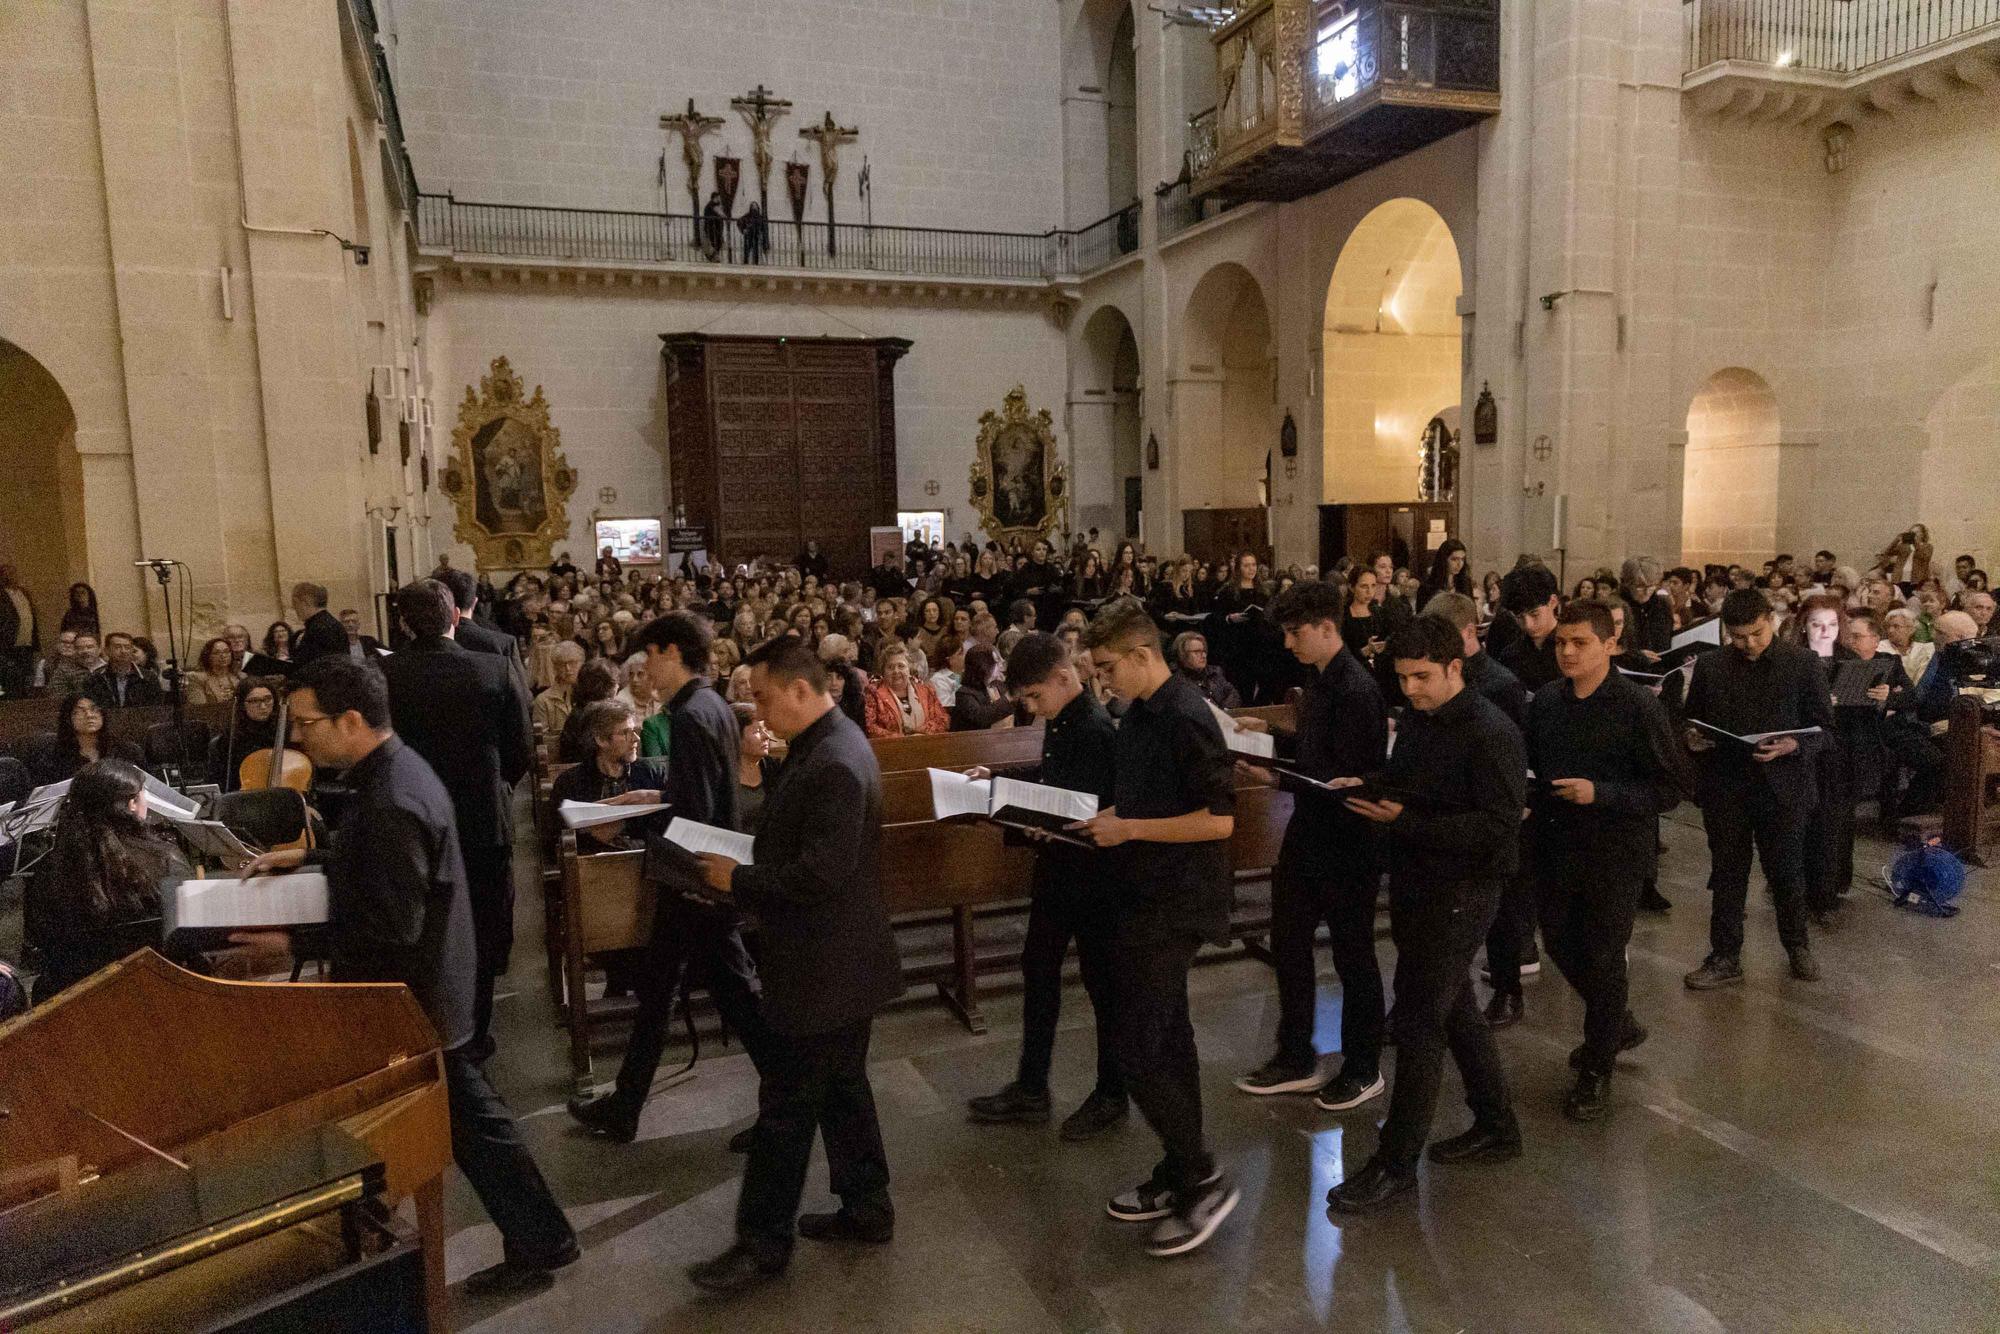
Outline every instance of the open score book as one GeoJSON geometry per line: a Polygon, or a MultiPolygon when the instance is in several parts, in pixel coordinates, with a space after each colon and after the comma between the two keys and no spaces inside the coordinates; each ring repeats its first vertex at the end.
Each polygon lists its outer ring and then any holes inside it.
{"type": "Polygon", "coordinates": [[[941,821],[962,818],[986,819],[998,824],[1023,829],[1036,829],[1061,841],[1087,847],[1096,845],[1066,828],[1071,824],[1093,818],[1098,812],[1097,798],[1091,794],[998,776],[990,779],[971,779],[951,771],[932,768],[928,771],[935,818],[941,821]]]}

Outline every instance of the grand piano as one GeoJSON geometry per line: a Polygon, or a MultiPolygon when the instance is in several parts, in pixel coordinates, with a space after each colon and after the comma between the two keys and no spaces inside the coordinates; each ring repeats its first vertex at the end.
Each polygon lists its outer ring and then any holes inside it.
{"type": "Polygon", "coordinates": [[[447,1098],[438,1038],[413,996],[401,985],[241,983],[196,976],[147,949],[109,967],[0,1029],[0,1330],[446,1330],[441,1175],[451,1156],[447,1098]],[[413,1233],[391,1209],[404,1199],[415,1201],[413,1233]]]}

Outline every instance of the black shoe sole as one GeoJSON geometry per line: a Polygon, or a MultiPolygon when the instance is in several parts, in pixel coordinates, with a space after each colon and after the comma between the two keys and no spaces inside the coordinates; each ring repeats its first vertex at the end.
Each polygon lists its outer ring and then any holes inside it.
{"type": "Polygon", "coordinates": [[[1523,1148],[1519,1140],[1506,1144],[1490,1146],[1463,1155],[1441,1156],[1434,1145],[1425,1155],[1434,1163],[1450,1166],[1511,1161],[1522,1156],[1523,1148]]]}
{"type": "Polygon", "coordinates": [[[1000,1125],[1015,1124],[1036,1126],[1047,1125],[1052,1120],[1052,1112],[1046,1110],[1038,1113],[987,1114],[968,1108],[967,1119],[970,1123],[984,1125],[1000,1125]]]}
{"type": "Polygon", "coordinates": [[[1413,1177],[1394,1190],[1382,1195],[1372,1197],[1365,1201],[1355,1201],[1336,1192],[1328,1193],[1328,1214],[1341,1214],[1360,1215],[1378,1211],[1416,1192],[1418,1182],[1413,1177]]]}
{"type": "Polygon", "coordinates": [[[1077,1123],[1073,1117],[1065,1120],[1059,1132],[1059,1139],[1073,1143],[1083,1142],[1101,1135],[1117,1127],[1127,1119],[1130,1110],[1122,1107],[1117,1114],[1101,1121],[1077,1123]]]}
{"type": "Polygon", "coordinates": [[[636,1138],[638,1127],[635,1123],[629,1126],[619,1123],[613,1123],[581,1113],[574,1105],[566,1108],[573,1122],[594,1136],[620,1144],[631,1144],[636,1138]]]}
{"type": "Polygon", "coordinates": [[[1572,1122],[1588,1123],[1603,1119],[1608,1109],[1608,1104],[1601,1103],[1584,1106],[1573,1104],[1566,1101],[1562,1110],[1564,1117],[1572,1122]]]}

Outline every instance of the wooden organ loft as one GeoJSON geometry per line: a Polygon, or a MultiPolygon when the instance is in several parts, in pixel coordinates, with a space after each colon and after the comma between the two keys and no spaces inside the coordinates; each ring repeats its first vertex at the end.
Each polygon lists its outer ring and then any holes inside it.
{"type": "Polygon", "coordinates": [[[1235,200],[1297,200],[1454,133],[1500,110],[1499,0],[1251,0],[1212,34],[1219,104],[1191,125],[1190,162],[1193,194],[1235,200]]]}

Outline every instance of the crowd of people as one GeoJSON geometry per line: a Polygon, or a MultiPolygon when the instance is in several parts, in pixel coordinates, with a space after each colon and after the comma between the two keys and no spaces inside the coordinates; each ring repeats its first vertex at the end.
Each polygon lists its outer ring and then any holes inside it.
{"type": "MultiPolygon", "coordinates": [[[[181,674],[187,697],[234,702],[237,721],[208,769],[226,774],[287,703],[296,744],[346,779],[325,866],[335,882],[334,978],[408,981],[446,1043],[455,1150],[507,1244],[484,1286],[541,1285],[577,1245],[487,1076],[493,996],[513,938],[513,795],[541,737],[558,767],[555,799],[651,808],[756,839],[754,860],[678,850],[655,814],[579,830],[580,853],[639,848],[662,897],[649,947],[604,964],[640,1007],[616,1085],[569,1108],[595,1134],[632,1140],[685,982],[706,988],[763,1080],[757,1123],[731,1142],[750,1155],[730,1248],[689,1272],[699,1286],[735,1292],[783,1271],[796,1237],[879,1245],[894,1235],[888,1164],[866,1071],[871,1016],[903,986],[874,864],[882,781],[867,740],[1041,724],[1041,761],[1028,777],[1091,798],[1097,815],[1040,836],[1024,956],[1024,1043],[1014,1080],[967,1106],[978,1123],[1046,1122],[1063,958],[1074,940],[1097,1021],[1097,1082],[1061,1134],[1087,1141],[1138,1109],[1163,1150],[1153,1174],[1105,1205],[1113,1219],[1152,1224],[1148,1250],[1169,1257],[1204,1245],[1241,1199],[1206,1140],[1186,974],[1200,946],[1228,936],[1235,796],[1244,783],[1273,782],[1296,798],[1272,878],[1271,949],[1280,1009],[1271,1055],[1235,1082],[1245,1096],[1307,1095],[1330,1114],[1389,1099],[1375,1154],[1328,1194],[1332,1210],[1368,1213],[1415,1189],[1417,1162],[1501,1163],[1522,1151],[1498,1032],[1523,1016],[1522,977],[1548,959],[1586,1005],[1565,1114],[1583,1122],[1609,1114],[1616,1059],[1648,1036],[1629,1004],[1624,954],[1637,913],[1672,909],[1657,887],[1658,817],[1686,798],[1701,806],[1710,859],[1709,953],[1684,979],[1696,991],[1742,982],[1748,872],[1761,862],[1791,978],[1821,978],[1808,933],[1839,928],[1853,880],[1857,809],[1890,823],[1939,800],[1940,732],[1959,685],[1951,645],[1992,635],[1993,598],[1970,556],[1940,579],[1919,525],[1858,572],[1831,553],[1695,570],[1636,555],[1571,586],[1531,557],[1476,579],[1464,544],[1445,541],[1416,574],[1393,553],[1276,571],[1248,551],[1218,565],[1115,548],[915,544],[856,579],[838,581],[817,549],[725,570],[628,571],[606,550],[588,575],[566,557],[499,587],[449,567],[398,591],[388,647],[307,583],[255,653],[242,626],[223,626],[181,674]],[[1325,925],[1344,998],[1338,1063],[1314,1048],[1314,937],[1325,925]],[[1448,1139],[1430,1135],[1447,1051],[1463,1074],[1472,1125],[1448,1139]],[[824,1137],[837,1210],[797,1216],[815,1135],[824,1137]],[[1227,709],[1291,703],[1295,723],[1260,749],[1227,709]],[[1385,989],[1373,925],[1386,883],[1396,960],[1385,989]],[[1478,1003],[1471,968],[1483,948],[1489,1000],[1478,1003]],[[1397,1046],[1393,1091],[1380,1058],[1397,1046]]],[[[147,826],[141,755],[115,733],[116,714],[170,690],[135,635],[102,632],[82,585],[47,659],[25,674],[62,698],[36,781],[76,780],[29,895],[29,938],[45,961],[38,1000],[120,955],[177,872],[172,839],[147,826]]],[[[309,854],[266,853],[251,870],[282,873],[309,854]]]]}

